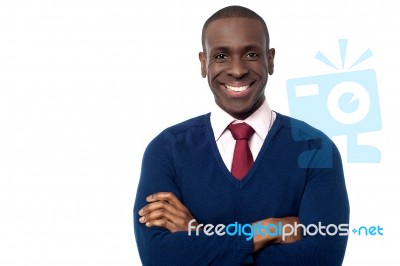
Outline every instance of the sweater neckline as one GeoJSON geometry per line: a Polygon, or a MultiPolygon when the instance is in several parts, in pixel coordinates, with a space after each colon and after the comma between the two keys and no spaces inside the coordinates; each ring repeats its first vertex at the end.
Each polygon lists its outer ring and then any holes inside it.
{"type": "Polygon", "coordinates": [[[242,180],[239,180],[234,177],[224,163],[216,143],[213,130],[211,126],[210,117],[210,112],[205,117],[205,122],[208,141],[209,141],[213,155],[219,166],[224,174],[224,176],[230,180],[236,187],[240,189],[245,186],[254,175],[254,172],[256,172],[259,165],[266,153],[270,146],[270,144],[273,139],[281,126],[282,115],[279,113],[274,111],[276,114],[276,118],[269,131],[266,138],[263,143],[259,153],[251,168],[242,180]]]}

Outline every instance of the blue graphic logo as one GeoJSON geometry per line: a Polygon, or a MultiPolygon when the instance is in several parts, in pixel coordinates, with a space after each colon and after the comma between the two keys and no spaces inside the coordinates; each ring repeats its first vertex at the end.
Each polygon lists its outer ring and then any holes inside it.
{"type": "MultiPolygon", "coordinates": [[[[347,136],[347,162],[352,163],[379,163],[381,159],[381,154],[379,149],[373,146],[359,144],[357,134],[361,133],[377,131],[382,129],[377,83],[375,70],[371,69],[366,70],[350,71],[324,75],[296,78],[287,80],[287,87],[290,115],[295,118],[302,120],[315,127],[321,130],[330,137],[345,135],[347,136]]],[[[345,68],[348,39],[340,39],[339,44],[342,66],[343,71],[345,68]]],[[[346,69],[349,70],[372,56],[371,50],[367,49],[356,61],[346,69]]],[[[325,55],[318,51],[315,58],[321,62],[337,70],[339,70],[325,55]]],[[[293,136],[297,140],[303,140],[299,135],[293,136]]]]}

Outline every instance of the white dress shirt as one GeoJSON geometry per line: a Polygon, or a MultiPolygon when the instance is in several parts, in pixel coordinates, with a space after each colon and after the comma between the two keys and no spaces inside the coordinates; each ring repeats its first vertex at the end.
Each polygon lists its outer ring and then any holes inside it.
{"type": "Polygon", "coordinates": [[[216,104],[211,113],[210,120],[217,146],[224,163],[230,171],[233,158],[234,149],[236,142],[231,133],[227,128],[228,125],[233,122],[238,123],[244,122],[251,126],[255,131],[249,142],[250,149],[255,160],[272,125],[275,119],[276,115],[270,108],[266,100],[265,100],[261,106],[254,113],[244,120],[237,120],[223,110],[216,104]]]}

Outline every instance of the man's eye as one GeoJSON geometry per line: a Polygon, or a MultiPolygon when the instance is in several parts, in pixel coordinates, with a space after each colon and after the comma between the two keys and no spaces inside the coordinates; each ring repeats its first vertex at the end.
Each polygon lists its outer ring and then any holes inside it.
{"type": "Polygon", "coordinates": [[[254,52],[251,52],[246,54],[246,58],[254,59],[258,58],[258,54],[254,52]]]}
{"type": "Polygon", "coordinates": [[[216,54],[214,58],[218,60],[222,60],[227,59],[227,56],[223,54],[217,54],[217,56],[216,54]]]}

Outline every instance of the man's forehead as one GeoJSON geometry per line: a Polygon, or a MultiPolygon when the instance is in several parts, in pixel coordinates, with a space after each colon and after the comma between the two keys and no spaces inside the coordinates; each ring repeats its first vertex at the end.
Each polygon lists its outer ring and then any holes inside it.
{"type": "Polygon", "coordinates": [[[214,46],[229,47],[232,45],[239,46],[259,46],[260,44],[264,45],[266,42],[266,38],[264,29],[261,22],[255,19],[250,18],[236,17],[230,18],[222,18],[214,21],[209,24],[206,30],[205,35],[205,42],[206,46],[214,46]]]}
{"type": "Polygon", "coordinates": [[[263,29],[262,23],[258,20],[253,18],[243,17],[228,17],[226,18],[220,18],[213,21],[209,23],[206,29],[206,33],[210,28],[216,28],[227,27],[235,25],[238,25],[250,27],[256,27],[262,29],[263,29]]]}

